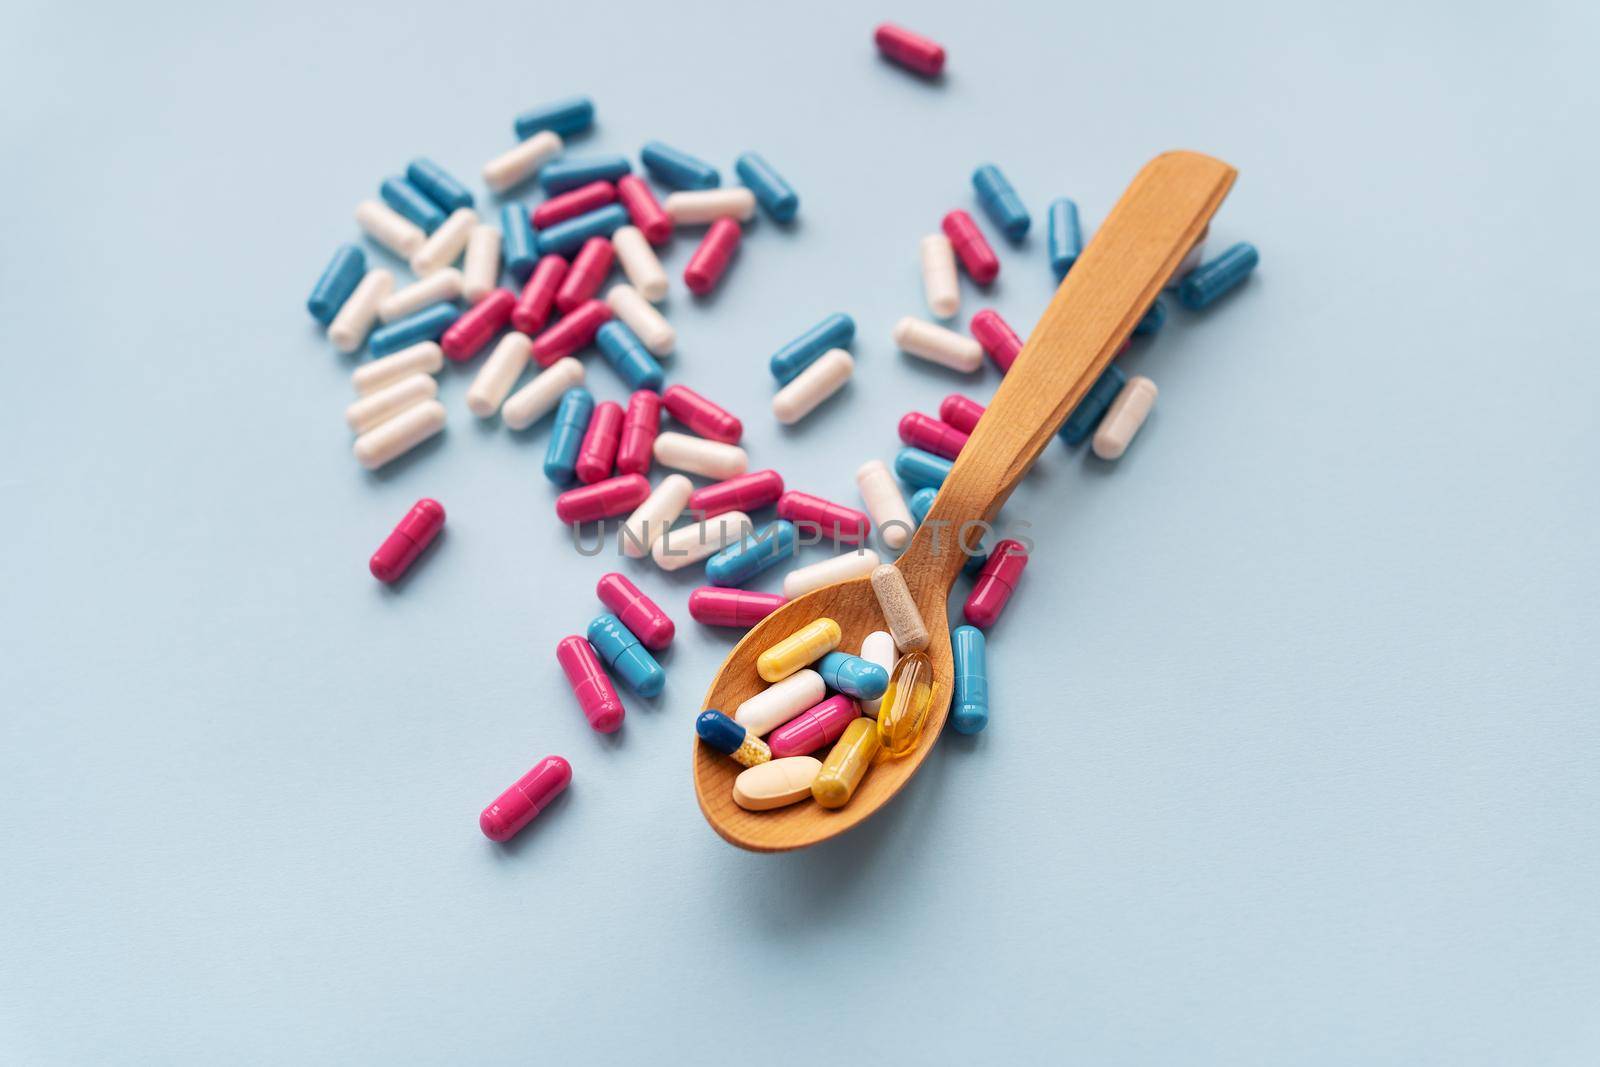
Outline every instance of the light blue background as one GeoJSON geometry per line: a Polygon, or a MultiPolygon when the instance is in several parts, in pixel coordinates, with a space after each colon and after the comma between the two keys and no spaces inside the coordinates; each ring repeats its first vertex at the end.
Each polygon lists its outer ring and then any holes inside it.
{"type": "MultiPolygon", "coordinates": [[[[5,390],[0,648],[0,1059],[11,1063],[128,1062],[912,1062],[1593,1064],[1600,1055],[1597,580],[1596,19],[1586,5],[903,4],[474,4],[47,5],[10,10],[3,57],[5,390]],[[1041,531],[1024,587],[990,640],[995,717],[979,739],[947,738],[903,798],[854,835],[800,855],[754,856],[728,847],[703,824],[689,787],[690,717],[731,636],[692,624],[683,606],[696,577],[628,567],[681,623],[664,698],[630,705],[619,737],[597,737],[573,707],[550,652],[598,611],[591,587],[606,565],[567,548],[540,471],[545,428],[518,437],[466,413],[464,370],[442,376],[451,425],[442,441],[375,478],[355,466],[341,416],[350,368],[306,319],[305,292],[379,180],[423,152],[465,177],[507,146],[515,111],[572,91],[595,95],[602,124],[575,149],[627,151],[656,136],[726,166],[740,150],[761,150],[804,194],[796,232],[758,223],[711,301],[671,296],[681,349],[668,371],[742,414],[754,465],[779,467],[793,485],[851,502],[856,464],[893,455],[897,416],[960,388],[987,399],[997,375],[966,381],[895,353],[892,321],[921,309],[916,240],[969,198],[972,166],[999,161],[1035,211],[1070,193],[1095,225],[1143,160],[1170,146],[1206,149],[1241,168],[1211,246],[1252,239],[1264,261],[1249,287],[1201,318],[1181,313],[1126,361],[1161,385],[1157,413],[1115,467],[1053,446],[1007,511],[1041,531]],[[770,420],[769,352],[834,309],[857,317],[859,376],[846,394],[792,433],[770,420]],[[476,812],[539,757],[557,751],[577,769],[569,795],[507,850],[478,835],[476,812]],[[373,583],[365,558],[420,495],[448,506],[448,534],[400,590],[373,583]],[[930,87],[875,59],[869,30],[898,17],[948,44],[950,77],[930,87]]],[[[1052,289],[1040,239],[1003,251],[1002,283],[962,310],[993,306],[1026,330],[1052,289]]],[[[599,397],[622,398],[616,378],[590,358],[599,397]]],[[[675,280],[694,243],[681,236],[669,253],[675,280]]]]}

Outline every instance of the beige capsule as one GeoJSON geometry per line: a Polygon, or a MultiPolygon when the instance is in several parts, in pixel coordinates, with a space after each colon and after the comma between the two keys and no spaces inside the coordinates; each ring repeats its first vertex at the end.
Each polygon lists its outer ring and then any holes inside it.
{"type": "Polygon", "coordinates": [[[681,191],[669,194],[663,203],[664,209],[675,225],[691,225],[706,224],[722,218],[732,218],[742,222],[753,217],[756,205],[753,192],[742,186],[705,190],[681,191]]]}
{"type": "Polygon", "coordinates": [[[854,360],[847,351],[831,348],[776,393],[771,404],[777,421],[785,425],[791,425],[801,420],[844,386],[854,374],[854,360]]]}
{"type": "Polygon", "coordinates": [[[770,761],[748,768],[736,777],[733,788],[733,799],[740,807],[753,811],[771,810],[797,802],[811,795],[812,784],[821,768],[822,762],[811,756],[793,756],[770,761]]]}
{"type": "Polygon", "coordinates": [[[867,575],[881,562],[877,553],[869,549],[849,551],[838,556],[790,571],[784,578],[783,591],[785,597],[791,600],[811,591],[838,582],[867,575]]]}
{"type": "Polygon", "coordinates": [[[376,242],[399,257],[407,259],[426,242],[427,235],[421,228],[380,201],[366,200],[358,204],[355,213],[355,219],[363,231],[376,242]]]}
{"type": "Polygon", "coordinates": [[[480,224],[473,227],[466,245],[462,271],[462,292],[469,303],[476,303],[495,289],[500,275],[502,235],[498,227],[480,224]]]}
{"type": "Polygon", "coordinates": [[[639,229],[633,226],[622,226],[613,233],[611,239],[616,256],[622,271],[636,291],[650,303],[658,303],[668,295],[669,279],[666,271],[652,247],[639,229]]]}
{"type": "Polygon", "coordinates": [[[1154,382],[1145,376],[1135,376],[1125,383],[1100,423],[1092,439],[1092,448],[1096,456],[1104,460],[1115,460],[1122,456],[1146,420],[1156,400],[1158,391],[1154,382]]]}
{"type": "Polygon", "coordinates": [[[584,383],[585,371],[581,362],[571,356],[561,358],[544,370],[506,400],[501,409],[501,420],[507,428],[517,431],[526,429],[555,408],[566,390],[584,383]]]}
{"type": "Polygon", "coordinates": [[[654,457],[657,462],[667,467],[719,480],[725,480],[745,473],[748,466],[747,452],[738,446],[675,432],[665,432],[658,435],[654,444],[654,457]]]}
{"type": "Polygon", "coordinates": [[[892,564],[884,564],[874,569],[869,579],[896,646],[902,652],[921,651],[927,647],[930,639],[928,631],[902,573],[892,564]]]}
{"type": "Polygon", "coordinates": [[[645,557],[683,513],[694,487],[688,478],[680,474],[672,474],[665,477],[626,519],[618,532],[619,549],[626,556],[637,559],[645,557]]]}
{"type": "Polygon", "coordinates": [[[899,320],[893,331],[894,344],[910,355],[966,373],[974,372],[982,368],[984,357],[983,349],[975,339],[955,332],[938,325],[908,316],[899,320]]]}
{"type": "Polygon", "coordinates": [[[632,330],[652,354],[659,358],[669,356],[674,349],[676,337],[674,328],[657,309],[629,284],[619,283],[607,292],[606,301],[617,318],[632,330]]]}
{"type": "Polygon", "coordinates": [[[346,408],[345,417],[350,429],[358,434],[364,434],[401,412],[421,402],[432,399],[438,394],[437,380],[427,373],[417,373],[392,383],[355,401],[346,408]]]}
{"type": "Polygon", "coordinates": [[[952,317],[959,311],[960,299],[955,255],[952,243],[945,234],[932,234],[921,239],[920,254],[925,298],[928,306],[935,316],[945,320],[952,317]]]}
{"type": "Polygon", "coordinates": [[[426,400],[398,414],[357,438],[353,447],[354,456],[367,470],[375,470],[392,461],[443,430],[446,423],[446,411],[442,404],[435,400],[426,400]]]}
{"type": "Polygon", "coordinates": [[[329,339],[340,352],[351,353],[357,351],[365,342],[377,318],[379,304],[393,289],[395,280],[392,272],[382,267],[368,271],[329,325],[327,332],[329,339]]]}
{"type": "Polygon", "coordinates": [[[652,559],[664,570],[676,570],[704,559],[748,534],[753,527],[748,516],[741,512],[730,512],[669,531],[656,541],[651,549],[652,559]]]}
{"type": "Polygon", "coordinates": [[[421,309],[440,302],[451,302],[461,298],[465,278],[460,270],[450,267],[435,272],[387,295],[378,305],[378,314],[381,321],[388,323],[405,317],[421,309]]]}
{"type": "Polygon", "coordinates": [[[480,369],[466,395],[467,408],[478,418],[489,418],[499,410],[528,364],[532,345],[531,339],[519,332],[509,332],[499,341],[480,369]]]}
{"type": "Polygon", "coordinates": [[[424,341],[358,367],[352,374],[352,386],[357,394],[363,396],[376,391],[394,382],[417,373],[436,374],[443,368],[442,348],[435,341],[424,341]]]}
{"type": "Polygon", "coordinates": [[[532,177],[548,162],[562,152],[564,146],[560,137],[552,131],[541,131],[484,165],[482,174],[484,182],[493,191],[501,193],[532,177]]]}
{"type": "Polygon", "coordinates": [[[900,550],[910,539],[915,523],[896,481],[885,464],[877,459],[861,465],[856,474],[858,489],[880,540],[890,550],[900,550]]]}
{"type": "Polygon", "coordinates": [[[429,236],[427,240],[410,258],[410,267],[419,278],[451,266],[463,253],[478,223],[478,217],[474,209],[462,207],[456,210],[429,236]]]}

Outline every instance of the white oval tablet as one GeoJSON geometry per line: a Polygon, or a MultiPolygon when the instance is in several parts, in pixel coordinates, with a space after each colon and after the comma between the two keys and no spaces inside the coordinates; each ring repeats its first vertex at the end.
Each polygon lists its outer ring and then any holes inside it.
{"type": "Polygon", "coordinates": [[[740,807],[753,811],[770,810],[791,804],[810,796],[812,782],[820,771],[822,762],[811,756],[794,756],[773,760],[749,768],[737,775],[733,788],[733,799],[740,807]]]}

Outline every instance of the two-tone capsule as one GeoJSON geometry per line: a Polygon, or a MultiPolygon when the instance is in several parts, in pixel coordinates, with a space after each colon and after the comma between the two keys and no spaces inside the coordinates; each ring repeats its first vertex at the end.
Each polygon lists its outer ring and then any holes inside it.
{"type": "Polygon", "coordinates": [[[1023,202],[1009,181],[994,164],[983,164],[973,172],[972,181],[980,205],[992,222],[1013,242],[1020,241],[1030,228],[1031,218],[1023,202]]]}
{"type": "Polygon", "coordinates": [[[445,510],[436,500],[425,498],[418,501],[395,527],[369,561],[369,569],[374,578],[386,583],[397,582],[442,530],[445,522],[445,510]]]}
{"type": "Polygon", "coordinates": [[[705,573],[708,581],[714,586],[738,586],[746,583],[764,571],[795,554],[798,540],[795,525],[783,520],[777,520],[758,531],[752,532],[738,542],[724,548],[707,560],[705,573]]]}
{"type": "Polygon", "coordinates": [[[720,711],[710,709],[701,713],[696,720],[696,732],[700,739],[717,751],[727,755],[748,769],[773,759],[768,745],[759,736],[720,711]]]}
{"type": "Polygon", "coordinates": [[[594,409],[594,399],[587,389],[575,386],[564,393],[558,407],[543,466],[546,477],[555,484],[566,485],[575,480],[575,466],[583,438],[594,409]]]}
{"type": "Polygon", "coordinates": [[[587,629],[588,640],[607,667],[619,675],[628,686],[641,696],[651,698],[659,695],[664,687],[666,679],[665,671],[639,640],[615,615],[606,612],[592,620],[587,629]]]}
{"type": "Polygon", "coordinates": [[[951,726],[958,732],[969,735],[981,732],[987,724],[989,713],[989,698],[985,655],[986,641],[982,631],[972,625],[962,625],[953,631],[951,637],[955,680],[950,717],[951,726]]]}

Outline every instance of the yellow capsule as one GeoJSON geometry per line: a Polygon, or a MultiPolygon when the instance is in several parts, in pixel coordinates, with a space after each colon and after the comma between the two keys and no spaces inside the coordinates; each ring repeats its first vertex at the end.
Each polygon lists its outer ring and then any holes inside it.
{"type": "Polygon", "coordinates": [[[761,678],[772,683],[778,682],[813,662],[837,647],[842,639],[841,629],[835,621],[824,617],[814,621],[770,647],[760,655],[757,665],[761,678]]]}
{"type": "Polygon", "coordinates": [[[884,758],[894,759],[905,756],[916,748],[930,713],[933,699],[933,672],[930,659],[925,652],[906,654],[897,664],[881,702],[877,725],[884,758]]]}
{"type": "Polygon", "coordinates": [[[847,804],[864,776],[879,747],[879,739],[876,724],[870,719],[861,717],[852,721],[829,753],[811,786],[812,795],[819,804],[830,809],[840,808],[847,804]]]}

